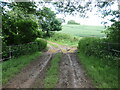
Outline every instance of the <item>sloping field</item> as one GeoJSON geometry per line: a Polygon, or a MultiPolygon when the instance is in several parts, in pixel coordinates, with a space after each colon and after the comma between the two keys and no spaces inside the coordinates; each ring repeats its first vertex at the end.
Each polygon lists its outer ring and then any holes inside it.
{"type": "Polygon", "coordinates": [[[104,27],[105,26],[95,26],[81,25],[63,25],[62,29],[63,30],[59,32],[61,33],[65,33],[77,36],[84,37],[104,37],[105,35],[105,34],[101,32],[105,30],[104,27]]]}

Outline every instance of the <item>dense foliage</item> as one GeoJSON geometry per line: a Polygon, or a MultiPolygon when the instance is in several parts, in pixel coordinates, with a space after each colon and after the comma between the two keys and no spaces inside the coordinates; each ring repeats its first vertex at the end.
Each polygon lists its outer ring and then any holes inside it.
{"type": "Polygon", "coordinates": [[[120,43],[120,21],[118,21],[114,22],[110,27],[109,26],[105,32],[107,35],[107,37],[110,42],[119,43],[120,43]]]}
{"type": "Polygon", "coordinates": [[[48,36],[49,35],[49,31],[57,31],[61,30],[61,22],[57,19],[56,18],[55,13],[48,8],[44,7],[43,9],[37,10],[36,9],[37,6],[32,2],[20,2],[4,3],[4,2],[1,4],[2,8],[2,21],[3,33],[1,37],[2,37],[4,43],[6,43],[8,45],[15,45],[27,43],[36,41],[34,40],[39,37],[39,38],[43,37],[43,36],[46,31],[48,36]],[[8,8],[5,8],[6,7],[8,8]]]}
{"type": "Polygon", "coordinates": [[[14,19],[11,15],[9,18],[10,19],[6,19],[9,17],[4,17],[3,15],[3,42],[4,42],[8,45],[22,44],[25,43],[32,42],[36,39],[37,35],[37,30],[38,26],[37,26],[36,22],[32,21],[34,20],[26,19],[20,19],[16,20],[17,17],[14,17],[14,19]]]}
{"type": "Polygon", "coordinates": [[[37,42],[32,42],[25,44],[18,45],[8,46],[5,45],[1,48],[3,49],[3,53],[2,56],[3,60],[6,60],[12,58],[18,57],[22,55],[27,55],[35,52],[40,51],[46,48],[47,44],[47,42],[45,40],[41,39],[38,38],[36,41],[37,42]]]}
{"type": "Polygon", "coordinates": [[[44,7],[40,12],[39,16],[40,14],[39,19],[40,20],[39,23],[40,27],[41,25],[42,31],[46,32],[46,35],[49,36],[50,36],[49,32],[52,31],[60,31],[62,29],[61,24],[61,22],[56,18],[55,13],[48,8],[46,7],[44,7]]]}
{"type": "MultiPolygon", "coordinates": [[[[115,60],[115,58],[113,59],[109,58],[111,59],[107,58],[105,59],[94,56],[93,55],[89,56],[82,52],[80,48],[78,55],[80,63],[83,65],[87,72],[86,72],[88,76],[92,79],[94,86],[94,87],[99,88],[118,88],[119,84],[118,81],[119,81],[118,66],[118,60],[115,60]]],[[[111,57],[113,56],[108,56],[111,57]]]]}
{"type": "Polygon", "coordinates": [[[8,45],[13,45],[27,43],[32,42],[36,39],[38,31],[37,32],[38,26],[35,16],[33,18],[33,14],[30,14],[28,13],[31,6],[31,10],[33,7],[32,8],[33,4],[33,3],[28,2],[24,3],[19,3],[15,2],[17,3],[2,3],[2,7],[4,11],[2,11],[2,28],[3,26],[2,30],[3,34],[2,33],[3,42],[4,42],[8,45]],[[9,9],[5,9],[6,5],[9,9]],[[25,6],[26,4],[26,8],[25,6]]]}
{"type": "Polygon", "coordinates": [[[45,49],[47,46],[47,42],[44,40],[40,38],[36,38],[35,43],[36,41],[39,47],[37,48],[40,50],[41,50],[45,49]]]}
{"type": "MultiPolygon", "coordinates": [[[[79,41],[78,48],[78,55],[80,59],[80,61],[84,66],[87,71],[88,75],[92,78],[93,81],[95,86],[98,88],[118,88],[119,84],[118,86],[119,74],[118,76],[119,69],[118,69],[119,67],[120,53],[117,52],[112,50],[113,49],[119,49],[116,47],[117,45],[113,43],[109,43],[108,40],[104,39],[96,38],[91,37],[93,38],[84,38],[79,41]]],[[[119,45],[120,47],[120,44],[119,45]]]]}
{"type": "Polygon", "coordinates": [[[118,53],[114,51],[111,50],[114,49],[119,49],[117,48],[116,48],[116,44],[109,44],[108,42],[104,43],[106,40],[105,39],[95,38],[84,38],[80,40],[79,43],[78,47],[79,51],[84,53],[84,54],[89,56],[93,56],[107,60],[109,60],[111,62],[115,62],[116,64],[116,60],[117,60],[119,59],[115,57],[119,56],[119,53],[118,53]]]}

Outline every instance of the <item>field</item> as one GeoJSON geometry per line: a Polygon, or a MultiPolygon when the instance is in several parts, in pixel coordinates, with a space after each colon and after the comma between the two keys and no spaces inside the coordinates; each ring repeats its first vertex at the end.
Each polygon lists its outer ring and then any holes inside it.
{"type": "Polygon", "coordinates": [[[61,33],[64,33],[73,35],[83,37],[104,37],[105,35],[105,34],[101,32],[105,30],[104,27],[105,26],[95,26],[81,25],[63,25],[62,27],[62,31],[58,31],[61,33]]]}

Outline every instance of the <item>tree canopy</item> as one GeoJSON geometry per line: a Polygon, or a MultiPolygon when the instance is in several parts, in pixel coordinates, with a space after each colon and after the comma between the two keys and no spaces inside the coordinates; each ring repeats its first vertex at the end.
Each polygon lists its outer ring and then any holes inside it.
{"type": "Polygon", "coordinates": [[[60,31],[62,29],[61,26],[61,22],[56,18],[55,13],[48,8],[46,7],[44,7],[41,11],[40,9],[39,21],[40,27],[41,25],[42,31],[44,31],[45,32],[46,30],[46,33],[49,37],[49,32],[52,31],[60,31]]]}
{"type": "Polygon", "coordinates": [[[25,43],[31,42],[35,40],[37,36],[37,32],[38,26],[36,20],[35,16],[34,18],[33,15],[33,11],[35,12],[36,10],[34,9],[35,5],[31,2],[21,3],[22,2],[4,3],[3,1],[2,6],[3,9],[2,14],[2,36],[3,42],[4,42],[8,45],[20,44],[25,43]],[[8,6],[8,9],[6,9],[3,7],[8,6]],[[32,9],[32,14],[31,12],[32,9]]]}
{"type": "Polygon", "coordinates": [[[55,14],[50,8],[44,7],[41,9],[37,10],[37,6],[36,6],[35,2],[13,2],[11,3],[3,2],[1,3],[2,9],[2,27],[3,27],[2,31],[3,33],[1,37],[2,37],[3,41],[4,42],[8,45],[10,45],[26,43],[36,41],[34,40],[38,37],[42,37],[42,33],[43,34],[40,29],[42,29],[43,32],[47,32],[46,33],[49,37],[49,32],[52,31],[58,31],[62,29],[61,26],[61,22],[57,19],[55,14]]]}

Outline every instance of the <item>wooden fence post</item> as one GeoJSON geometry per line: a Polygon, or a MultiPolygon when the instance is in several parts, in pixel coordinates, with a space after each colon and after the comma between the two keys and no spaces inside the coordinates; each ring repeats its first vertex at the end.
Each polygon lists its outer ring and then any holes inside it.
{"type": "Polygon", "coordinates": [[[11,55],[11,46],[9,46],[9,58],[10,60],[12,56],[11,55]]]}

